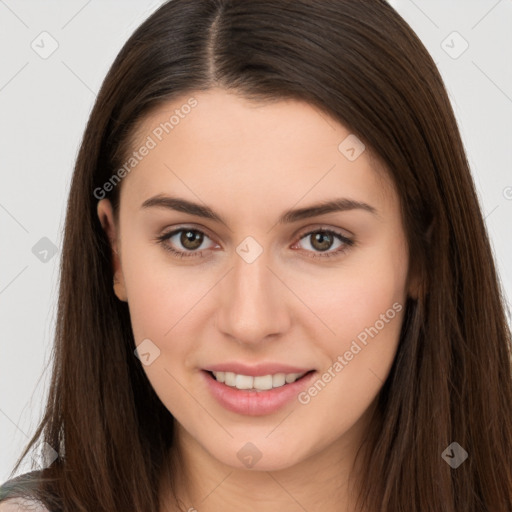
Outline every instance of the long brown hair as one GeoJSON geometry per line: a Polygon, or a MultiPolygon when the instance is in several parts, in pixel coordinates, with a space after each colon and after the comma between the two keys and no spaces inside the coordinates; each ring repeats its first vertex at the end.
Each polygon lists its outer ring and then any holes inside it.
{"type": "MultiPolygon", "coordinates": [[[[421,295],[408,301],[396,359],[380,393],[368,437],[360,504],[370,512],[438,511],[471,512],[512,510],[512,403],[511,335],[505,314],[505,303],[466,155],[443,81],[430,55],[413,31],[385,0],[173,0],[159,7],[134,33],[121,50],[104,81],[87,124],[71,184],[65,224],[52,379],[44,417],[16,465],[11,476],[32,447],[42,439],[57,451],[60,457],[44,470],[38,493],[53,511],[159,511],[159,480],[173,444],[173,417],[156,395],[133,351],[135,346],[127,304],[118,300],[112,290],[111,247],[96,215],[97,191],[124,164],[135,129],[151,110],[185,93],[219,87],[259,100],[300,99],[317,106],[354,132],[385,166],[399,193],[412,271],[421,277],[421,295]],[[441,454],[454,441],[468,452],[468,458],[455,470],[441,454]]],[[[117,213],[120,187],[115,187],[109,196],[117,213]]]]}

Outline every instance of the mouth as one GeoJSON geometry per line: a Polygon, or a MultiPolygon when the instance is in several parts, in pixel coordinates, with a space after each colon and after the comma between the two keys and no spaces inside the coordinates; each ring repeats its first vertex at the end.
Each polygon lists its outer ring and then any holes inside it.
{"type": "MultiPolygon", "coordinates": [[[[317,377],[318,372],[314,370],[286,373],[282,372],[263,375],[249,375],[217,370],[206,370],[200,370],[207,389],[214,400],[226,410],[240,415],[253,416],[260,416],[269,415],[277,412],[287,405],[296,401],[300,393],[314,382],[317,377]]],[[[264,373],[254,371],[253,373],[264,373]]]]}
{"type": "Polygon", "coordinates": [[[316,370],[314,370],[298,373],[278,373],[259,376],[252,376],[234,373],[235,372],[211,371],[205,370],[212,379],[227,386],[240,390],[252,392],[261,392],[279,388],[292,384],[304,378],[316,370]]]}

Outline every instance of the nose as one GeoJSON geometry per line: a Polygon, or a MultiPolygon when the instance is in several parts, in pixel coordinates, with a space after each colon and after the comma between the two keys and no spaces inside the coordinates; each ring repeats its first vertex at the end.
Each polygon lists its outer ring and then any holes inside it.
{"type": "Polygon", "coordinates": [[[291,322],[289,307],[290,293],[276,275],[276,271],[270,268],[265,250],[255,261],[249,263],[237,255],[234,256],[234,267],[222,281],[219,290],[219,305],[216,313],[217,327],[224,335],[232,338],[243,344],[258,344],[268,339],[274,339],[288,330],[291,322]]]}

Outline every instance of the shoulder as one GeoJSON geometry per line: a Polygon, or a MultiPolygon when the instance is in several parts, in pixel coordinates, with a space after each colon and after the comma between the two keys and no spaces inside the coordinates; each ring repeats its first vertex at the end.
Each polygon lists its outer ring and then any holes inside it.
{"type": "Polygon", "coordinates": [[[36,488],[41,471],[33,471],[18,476],[7,481],[0,485],[0,512],[49,512],[47,508],[43,506],[40,502],[34,498],[30,498],[31,491],[36,488]]]}

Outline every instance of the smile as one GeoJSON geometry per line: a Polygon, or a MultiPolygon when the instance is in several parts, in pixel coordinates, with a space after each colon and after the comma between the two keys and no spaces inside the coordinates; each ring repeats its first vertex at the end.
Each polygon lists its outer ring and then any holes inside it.
{"type": "Polygon", "coordinates": [[[253,390],[258,392],[281,387],[286,384],[290,384],[296,381],[305,375],[305,373],[291,373],[287,374],[283,373],[277,373],[273,375],[256,376],[256,377],[228,372],[212,372],[215,379],[219,382],[231,387],[234,387],[240,390],[253,390]]]}
{"type": "Polygon", "coordinates": [[[247,416],[258,416],[271,414],[278,411],[287,404],[295,402],[298,394],[306,389],[316,377],[318,372],[314,370],[298,373],[279,373],[255,376],[228,372],[201,370],[201,374],[208,390],[211,395],[222,407],[228,411],[247,416]]]}

